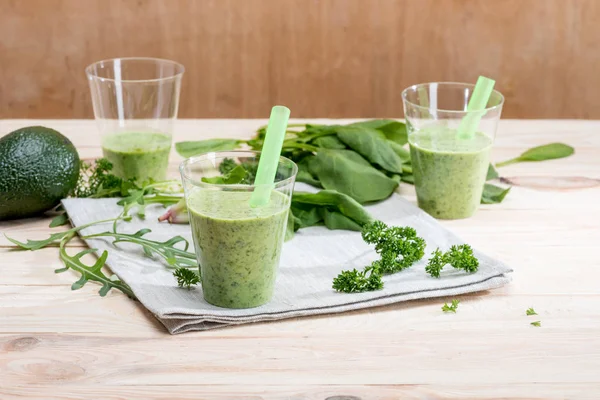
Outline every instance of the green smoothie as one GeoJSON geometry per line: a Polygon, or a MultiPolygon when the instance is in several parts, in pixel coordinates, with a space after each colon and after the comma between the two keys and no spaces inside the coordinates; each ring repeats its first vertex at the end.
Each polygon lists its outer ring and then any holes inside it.
{"type": "Polygon", "coordinates": [[[112,173],[124,179],[134,179],[141,183],[151,178],[155,181],[165,180],[171,144],[171,139],[170,135],[159,133],[131,133],[127,132],[108,135],[103,139],[103,154],[113,165],[112,173]]]}
{"type": "Polygon", "coordinates": [[[206,301],[217,306],[229,308],[251,308],[267,303],[272,298],[287,219],[289,204],[288,197],[276,191],[272,191],[270,204],[259,208],[250,208],[249,203],[252,192],[228,191],[218,191],[200,188],[195,188],[188,195],[187,200],[193,237],[200,266],[203,294],[206,301]]]}
{"type": "Polygon", "coordinates": [[[418,131],[409,135],[409,140],[416,193],[419,207],[434,217],[441,219],[458,219],[470,217],[478,210],[489,163],[489,156],[492,143],[492,139],[483,133],[477,132],[472,139],[458,139],[456,130],[447,128],[439,128],[418,131]]]}

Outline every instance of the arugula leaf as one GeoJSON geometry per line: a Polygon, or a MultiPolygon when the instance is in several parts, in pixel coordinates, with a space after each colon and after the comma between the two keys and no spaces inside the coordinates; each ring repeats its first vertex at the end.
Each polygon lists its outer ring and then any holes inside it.
{"type": "Polygon", "coordinates": [[[377,130],[365,127],[349,126],[339,126],[336,130],[338,138],[349,147],[371,162],[380,166],[387,171],[394,173],[402,173],[402,167],[403,161],[391,147],[384,134],[377,130]]]}
{"type": "Polygon", "coordinates": [[[319,180],[324,188],[346,194],[361,203],[383,200],[389,197],[394,191],[398,185],[398,183],[370,165],[370,163],[354,151],[348,150],[339,150],[323,149],[318,152],[315,159],[315,167],[319,180]]]}
{"type": "Polygon", "coordinates": [[[484,204],[492,204],[501,203],[508,193],[510,191],[511,187],[505,189],[501,187],[491,184],[485,182],[484,187],[482,194],[481,203],[484,204]]]}
{"type": "Polygon", "coordinates": [[[116,232],[105,232],[89,235],[82,238],[85,239],[91,239],[101,237],[114,237],[113,245],[123,242],[136,244],[141,246],[146,256],[151,257],[154,253],[163,258],[171,267],[178,268],[197,268],[198,265],[195,253],[188,252],[189,242],[184,238],[180,236],[176,236],[164,242],[159,242],[143,237],[152,231],[149,229],[142,229],[133,234],[129,234],[116,232]],[[174,247],[179,243],[183,243],[183,248],[174,247]]]}
{"type": "Polygon", "coordinates": [[[197,285],[200,281],[200,277],[197,273],[192,270],[184,268],[178,268],[172,273],[177,280],[178,286],[182,288],[185,286],[189,291],[192,285],[197,285]]]}
{"type": "Polygon", "coordinates": [[[11,238],[6,235],[5,236],[8,240],[17,246],[21,249],[34,251],[54,244],[58,244],[62,239],[79,231],[88,227],[99,224],[104,223],[116,221],[123,218],[117,218],[115,219],[110,219],[97,221],[72,228],[66,231],[51,234],[47,239],[41,240],[33,240],[27,239],[26,243],[21,242],[11,238]]]}
{"type": "Polygon", "coordinates": [[[131,298],[136,299],[130,287],[118,279],[109,278],[102,272],[102,268],[105,264],[108,254],[105,250],[92,266],[85,265],[80,259],[85,255],[97,251],[97,249],[86,249],[72,256],[68,255],[65,248],[68,242],[74,237],[74,233],[72,233],[62,239],[59,246],[59,257],[65,263],[65,267],[54,271],[58,273],[71,269],[81,274],[81,278],[71,285],[72,290],[76,290],[81,288],[89,281],[95,281],[103,285],[98,293],[103,297],[113,288],[117,289],[127,295],[131,298]]]}
{"type": "Polygon", "coordinates": [[[52,228],[64,225],[68,223],[69,221],[68,215],[64,212],[63,213],[56,215],[51,221],[49,225],[50,228],[52,228]]]}
{"type": "Polygon", "coordinates": [[[538,315],[533,308],[528,308],[526,311],[526,315],[529,316],[534,315],[538,315]]]}
{"type": "Polygon", "coordinates": [[[455,313],[456,313],[456,311],[460,302],[459,300],[455,299],[453,299],[450,305],[446,303],[442,306],[442,311],[446,313],[450,312],[455,313]]]}
{"type": "Polygon", "coordinates": [[[529,149],[517,157],[503,162],[497,163],[495,167],[500,167],[520,162],[524,162],[543,161],[568,157],[574,154],[574,148],[562,143],[552,143],[529,149]]]}
{"type": "Polygon", "coordinates": [[[207,139],[209,140],[179,142],[175,144],[175,148],[179,155],[183,157],[189,157],[205,153],[218,151],[235,150],[246,141],[234,139],[207,139]]]}
{"type": "Polygon", "coordinates": [[[541,321],[533,321],[535,322],[531,322],[530,325],[537,327],[541,327],[541,321]]]}

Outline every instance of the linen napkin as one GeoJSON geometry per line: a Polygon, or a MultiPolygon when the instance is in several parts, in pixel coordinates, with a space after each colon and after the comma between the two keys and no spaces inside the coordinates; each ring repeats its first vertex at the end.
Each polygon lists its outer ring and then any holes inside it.
{"type": "MultiPolygon", "coordinates": [[[[359,232],[332,230],[320,226],[301,229],[292,240],[284,243],[274,296],[271,303],[252,309],[227,309],[214,306],[204,301],[200,285],[191,290],[179,288],[171,271],[163,261],[145,256],[139,246],[123,243],[113,246],[110,240],[102,238],[87,240],[87,244],[100,252],[109,250],[107,264],[118,277],[130,286],[138,300],[162,322],[171,334],[210,329],[232,325],[330,313],[336,313],[416,299],[455,295],[497,288],[509,282],[511,269],[501,262],[474,250],[480,262],[479,270],[474,275],[450,268],[443,269],[440,279],[431,278],[424,269],[431,252],[437,248],[447,250],[451,245],[465,242],[441,225],[433,218],[397,194],[387,200],[367,207],[372,216],[390,225],[411,226],[426,240],[427,246],[424,259],[400,273],[384,277],[384,290],[353,294],[337,293],[332,288],[332,280],[343,269],[362,268],[378,258],[372,246],[364,243],[359,232]]],[[[73,198],[63,200],[63,204],[74,226],[118,216],[122,209],[115,199],[83,199],[73,198]]],[[[181,235],[190,241],[190,249],[194,249],[189,225],[173,225],[158,222],[157,217],[165,211],[160,205],[146,208],[146,220],[135,218],[130,222],[119,222],[118,231],[133,233],[145,227],[153,230],[146,237],[155,240],[165,241],[176,235],[181,235]]],[[[82,231],[84,235],[103,232],[112,229],[112,223],[88,227],[82,231]]]]}

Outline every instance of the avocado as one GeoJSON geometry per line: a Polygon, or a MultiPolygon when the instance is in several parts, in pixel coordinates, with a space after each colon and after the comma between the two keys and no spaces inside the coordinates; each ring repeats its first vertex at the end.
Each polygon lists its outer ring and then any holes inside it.
{"type": "Polygon", "coordinates": [[[78,181],[80,160],[76,149],[70,140],[55,130],[40,126],[24,127],[0,138],[0,220],[32,216],[48,210],[54,207],[74,189],[78,181]]]}

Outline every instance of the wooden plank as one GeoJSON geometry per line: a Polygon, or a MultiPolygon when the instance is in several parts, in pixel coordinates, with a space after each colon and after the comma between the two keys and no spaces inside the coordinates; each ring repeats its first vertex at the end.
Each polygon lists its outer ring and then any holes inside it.
{"type": "MultiPolygon", "coordinates": [[[[148,337],[143,329],[142,336],[78,333],[79,334],[27,332],[27,324],[16,334],[0,335],[2,377],[0,388],[10,383],[24,386],[62,381],[84,384],[131,385],[186,385],[199,383],[264,385],[274,382],[283,385],[314,384],[439,384],[464,385],[474,382],[481,384],[579,382],[597,382],[600,358],[590,350],[600,348],[596,316],[600,297],[547,298],[545,309],[539,317],[527,317],[524,313],[532,298],[515,296],[512,300],[495,298],[465,303],[457,315],[445,315],[437,307],[410,307],[400,322],[399,313],[390,309],[386,312],[357,314],[358,319],[323,317],[315,319],[252,325],[247,328],[188,334],[169,340],[164,336],[148,337]],[[542,319],[542,328],[531,327],[530,320],[542,319]],[[373,326],[363,326],[372,321],[379,321],[373,326]]],[[[94,330],[101,330],[109,321],[98,314],[93,321],[76,314],[69,317],[72,325],[89,323],[94,330]]],[[[47,329],[51,331],[53,327],[49,318],[47,329]]]]}
{"type": "Polygon", "coordinates": [[[26,398],[33,400],[77,400],[86,399],[123,400],[139,399],[170,400],[176,398],[180,400],[198,400],[202,399],[223,400],[276,400],[283,399],[306,400],[388,400],[396,399],[411,400],[465,400],[530,399],[562,400],[566,398],[584,400],[596,400],[600,387],[597,383],[587,382],[573,383],[554,382],[542,384],[530,383],[526,384],[494,385],[471,384],[465,385],[433,385],[417,384],[395,385],[370,385],[366,386],[350,385],[259,385],[227,385],[199,384],[181,386],[161,385],[118,385],[44,384],[32,386],[0,388],[0,394],[3,399],[10,400],[26,398]]]}
{"type": "Polygon", "coordinates": [[[7,23],[0,24],[0,47],[4,56],[0,69],[0,92],[6,97],[0,103],[0,115],[5,117],[80,118],[92,115],[84,68],[91,62],[116,56],[142,55],[174,59],[186,65],[180,111],[181,117],[263,117],[275,103],[287,104],[296,116],[402,116],[401,90],[410,85],[426,81],[475,81],[479,73],[497,78],[498,87],[507,97],[505,115],[514,118],[600,118],[595,89],[600,83],[596,70],[599,60],[596,50],[600,4],[593,0],[496,1],[424,0],[333,0],[313,2],[302,0],[207,0],[195,2],[184,0],[161,1],[93,0],[39,0],[19,1],[2,0],[0,4],[7,23]]]}

